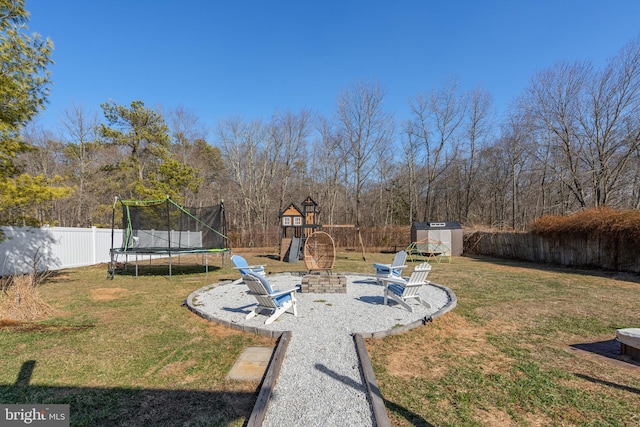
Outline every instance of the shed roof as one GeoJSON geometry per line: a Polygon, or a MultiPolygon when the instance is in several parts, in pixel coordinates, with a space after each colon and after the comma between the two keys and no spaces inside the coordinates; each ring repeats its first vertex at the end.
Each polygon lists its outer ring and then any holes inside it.
{"type": "Polygon", "coordinates": [[[443,221],[441,222],[413,222],[411,228],[417,230],[424,230],[445,229],[462,229],[460,223],[453,221],[443,221]]]}

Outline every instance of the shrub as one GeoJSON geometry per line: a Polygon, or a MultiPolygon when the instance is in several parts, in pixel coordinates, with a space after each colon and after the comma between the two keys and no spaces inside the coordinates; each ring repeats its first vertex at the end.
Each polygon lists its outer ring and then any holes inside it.
{"type": "Polygon", "coordinates": [[[626,236],[640,238],[640,211],[636,210],[616,210],[608,208],[599,208],[586,210],[567,216],[549,215],[543,216],[531,222],[528,226],[528,230],[533,234],[546,236],[562,234],[622,234],[626,236]]]}
{"type": "Polygon", "coordinates": [[[0,294],[0,320],[5,321],[30,321],[40,319],[55,313],[55,309],[40,298],[38,288],[43,276],[42,274],[32,274],[9,276],[3,279],[0,294]]]}

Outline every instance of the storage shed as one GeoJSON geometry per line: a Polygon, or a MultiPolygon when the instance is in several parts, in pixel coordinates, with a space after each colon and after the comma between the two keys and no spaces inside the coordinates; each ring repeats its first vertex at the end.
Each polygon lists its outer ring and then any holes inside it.
{"type": "Polygon", "coordinates": [[[463,231],[461,226],[458,222],[452,221],[447,221],[443,222],[413,222],[411,228],[411,242],[426,248],[428,252],[439,253],[456,256],[462,255],[463,251],[463,231]],[[450,253],[446,253],[447,249],[450,253]]]}

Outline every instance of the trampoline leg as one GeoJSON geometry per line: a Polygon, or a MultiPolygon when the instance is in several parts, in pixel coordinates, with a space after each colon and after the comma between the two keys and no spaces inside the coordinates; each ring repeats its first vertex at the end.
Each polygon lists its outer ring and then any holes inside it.
{"type": "Polygon", "coordinates": [[[112,281],[115,277],[115,268],[114,255],[115,255],[113,250],[110,250],[110,265],[108,273],[109,275],[109,279],[112,279],[112,281]]]}

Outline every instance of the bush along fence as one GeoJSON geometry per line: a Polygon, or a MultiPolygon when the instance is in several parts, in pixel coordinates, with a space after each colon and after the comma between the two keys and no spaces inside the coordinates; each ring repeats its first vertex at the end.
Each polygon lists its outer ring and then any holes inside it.
{"type": "Polygon", "coordinates": [[[530,233],[473,231],[464,234],[464,254],[469,255],[483,255],[542,263],[551,263],[565,266],[599,268],[610,270],[640,273],[640,241],[622,233],[559,233],[552,235],[539,235],[530,233]]]}

